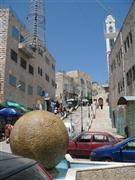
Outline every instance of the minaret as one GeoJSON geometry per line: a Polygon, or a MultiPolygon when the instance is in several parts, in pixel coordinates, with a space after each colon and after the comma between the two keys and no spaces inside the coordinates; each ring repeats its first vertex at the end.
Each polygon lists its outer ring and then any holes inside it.
{"type": "Polygon", "coordinates": [[[109,55],[111,51],[112,47],[113,48],[115,40],[116,40],[117,34],[115,26],[115,19],[112,15],[108,15],[106,18],[105,22],[106,26],[105,38],[106,42],[106,46],[107,60],[108,74],[109,72],[109,55]]]}

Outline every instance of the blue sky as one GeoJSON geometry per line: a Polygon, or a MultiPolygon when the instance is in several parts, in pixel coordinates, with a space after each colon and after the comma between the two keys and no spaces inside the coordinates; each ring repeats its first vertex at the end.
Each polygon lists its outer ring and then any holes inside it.
{"type": "MultiPolygon", "coordinates": [[[[106,83],[107,79],[106,49],[105,44],[104,34],[105,26],[104,22],[106,17],[109,13],[106,11],[110,9],[111,14],[116,18],[116,26],[117,30],[119,30],[123,21],[127,14],[130,6],[131,6],[132,0],[46,0],[46,45],[52,55],[56,61],[56,70],[68,71],[77,69],[81,71],[85,72],[90,75],[93,80],[101,84],[106,83]]],[[[21,21],[25,23],[25,20],[27,12],[27,4],[28,0],[0,0],[0,5],[7,5],[11,6],[18,16],[21,21]]]]}

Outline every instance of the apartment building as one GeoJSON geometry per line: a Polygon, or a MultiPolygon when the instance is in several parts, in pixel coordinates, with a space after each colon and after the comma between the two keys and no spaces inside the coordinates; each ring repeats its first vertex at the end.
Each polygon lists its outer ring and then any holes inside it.
{"type": "Polygon", "coordinates": [[[55,98],[55,90],[56,86],[55,81],[55,64],[56,62],[52,56],[47,49],[45,49],[41,44],[36,51],[32,48],[30,43],[26,41],[26,34],[28,35],[26,29],[18,19],[12,10],[6,8],[2,8],[4,9],[0,9],[0,102],[8,100],[13,100],[26,106],[31,108],[38,103],[44,103],[43,100],[42,95],[46,95],[52,98],[55,98]]]}
{"type": "Polygon", "coordinates": [[[77,85],[72,77],[68,76],[66,72],[57,72],[56,75],[56,82],[57,86],[56,91],[56,99],[60,102],[62,103],[63,102],[67,100],[67,99],[74,98],[74,99],[78,98],[78,90],[77,85]]]}
{"type": "Polygon", "coordinates": [[[78,86],[78,96],[80,97],[87,98],[91,98],[92,92],[92,80],[88,74],[84,72],[82,72],[78,70],[73,70],[75,71],[68,71],[67,74],[68,76],[72,77],[78,86]]]}
{"type": "Polygon", "coordinates": [[[56,98],[59,102],[64,103],[65,103],[67,99],[73,99],[78,100],[88,98],[86,99],[91,99],[92,97],[92,82],[89,75],[85,73],[78,70],[74,70],[76,71],[61,72],[57,72],[56,75],[56,82],[57,86],[56,93],[56,98]]]}
{"type": "Polygon", "coordinates": [[[124,128],[126,124],[129,124],[131,129],[130,130],[131,134],[135,134],[135,121],[134,123],[135,117],[135,107],[133,99],[134,99],[135,93],[135,2],[134,0],[125,19],[117,37],[113,47],[110,53],[109,58],[109,101],[111,109],[113,123],[116,128],[117,128],[118,132],[124,135],[124,128]],[[123,97],[125,104],[124,104],[118,100],[122,97],[123,97]]]}

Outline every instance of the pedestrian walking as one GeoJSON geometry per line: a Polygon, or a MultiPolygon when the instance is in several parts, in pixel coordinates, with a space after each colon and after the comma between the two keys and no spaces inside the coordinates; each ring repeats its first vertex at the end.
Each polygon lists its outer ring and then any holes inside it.
{"type": "Polygon", "coordinates": [[[94,120],[96,117],[96,113],[97,105],[97,101],[98,100],[94,99],[92,105],[91,103],[91,107],[93,118],[94,120]]]}
{"type": "Polygon", "coordinates": [[[102,110],[103,108],[103,98],[101,96],[98,100],[98,105],[99,105],[102,110]]]}
{"type": "Polygon", "coordinates": [[[129,129],[127,124],[124,129],[126,137],[127,139],[129,136],[129,129]]]}

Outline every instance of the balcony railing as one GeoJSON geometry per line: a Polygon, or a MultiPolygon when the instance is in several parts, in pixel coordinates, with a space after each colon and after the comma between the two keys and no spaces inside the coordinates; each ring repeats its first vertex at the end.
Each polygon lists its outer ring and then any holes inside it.
{"type": "Polygon", "coordinates": [[[34,57],[32,49],[26,44],[21,42],[20,44],[19,42],[19,47],[18,47],[21,53],[25,54],[28,58],[33,58],[34,57]]]}

